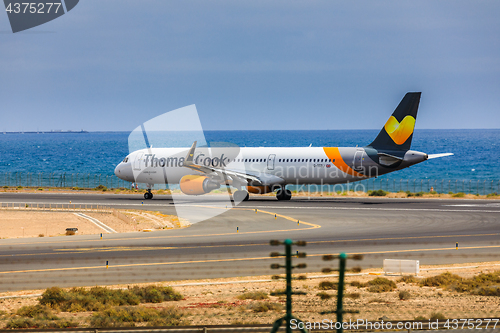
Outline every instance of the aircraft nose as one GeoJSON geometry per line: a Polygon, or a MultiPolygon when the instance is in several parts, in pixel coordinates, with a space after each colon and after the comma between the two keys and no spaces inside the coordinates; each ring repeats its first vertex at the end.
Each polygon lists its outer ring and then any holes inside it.
{"type": "Polygon", "coordinates": [[[126,163],[119,163],[121,164],[117,165],[114,171],[115,175],[119,178],[128,181],[135,182],[134,178],[132,168],[130,164],[126,163]]]}
{"type": "Polygon", "coordinates": [[[123,163],[118,164],[115,168],[114,173],[118,178],[121,178],[121,164],[123,163]]]}

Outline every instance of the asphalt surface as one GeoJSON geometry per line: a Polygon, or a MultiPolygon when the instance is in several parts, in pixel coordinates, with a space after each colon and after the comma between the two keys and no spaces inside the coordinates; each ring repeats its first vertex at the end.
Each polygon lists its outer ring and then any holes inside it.
{"type": "MultiPolygon", "coordinates": [[[[307,263],[307,268],[296,272],[318,272],[325,267],[333,267],[339,263],[321,261],[322,255],[342,252],[365,254],[361,262],[349,261],[348,266],[360,266],[364,269],[382,267],[383,259],[420,259],[420,265],[476,262],[500,260],[500,201],[484,200],[395,199],[373,198],[294,198],[289,202],[278,201],[272,197],[252,197],[250,201],[240,204],[237,208],[225,210],[219,215],[184,229],[158,231],[151,233],[104,234],[102,241],[98,235],[44,238],[0,239],[0,291],[43,288],[54,286],[110,285],[115,284],[258,275],[270,275],[282,272],[268,268],[273,263],[281,263],[283,259],[268,257],[271,251],[283,251],[283,247],[271,247],[268,240],[288,238],[307,241],[307,247],[292,249],[307,252],[307,258],[293,261],[307,263]]],[[[176,214],[172,199],[167,196],[157,196],[152,200],[144,201],[141,195],[22,193],[0,193],[0,204],[26,203],[67,205],[71,200],[72,204],[100,205],[117,208],[153,210],[168,214],[176,214]]],[[[188,199],[181,204],[201,215],[220,208],[211,207],[209,202],[203,205],[188,199]]]]}

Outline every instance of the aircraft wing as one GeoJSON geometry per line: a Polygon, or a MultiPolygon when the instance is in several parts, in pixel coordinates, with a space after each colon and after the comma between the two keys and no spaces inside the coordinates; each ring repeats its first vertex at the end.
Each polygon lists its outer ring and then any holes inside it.
{"type": "Polygon", "coordinates": [[[431,159],[443,157],[455,155],[452,153],[441,153],[439,154],[430,154],[428,155],[428,159],[431,159]]]}
{"type": "Polygon", "coordinates": [[[284,179],[270,174],[260,173],[243,172],[238,170],[222,169],[209,166],[205,166],[194,164],[193,162],[197,141],[195,141],[189,151],[185,159],[183,166],[205,174],[218,177],[221,180],[227,180],[229,176],[234,181],[254,186],[260,186],[278,184],[283,183],[284,179]]]}

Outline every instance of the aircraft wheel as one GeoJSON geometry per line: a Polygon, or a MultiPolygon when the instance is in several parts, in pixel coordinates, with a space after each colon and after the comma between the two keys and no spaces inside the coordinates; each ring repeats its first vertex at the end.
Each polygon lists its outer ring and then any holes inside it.
{"type": "Polygon", "coordinates": [[[292,196],[292,194],[290,190],[284,189],[279,189],[276,195],[276,198],[281,201],[282,200],[290,200],[292,196]]]}
{"type": "Polygon", "coordinates": [[[249,198],[249,194],[247,191],[239,190],[233,194],[233,200],[236,201],[247,201],[249,198]]]}
{"type": "Polygon", "coordinates": [[[147,192],[144,194],[144,198],[147,200],[149,200],[153,198],[153,194],[151,192],[147,192]]]}

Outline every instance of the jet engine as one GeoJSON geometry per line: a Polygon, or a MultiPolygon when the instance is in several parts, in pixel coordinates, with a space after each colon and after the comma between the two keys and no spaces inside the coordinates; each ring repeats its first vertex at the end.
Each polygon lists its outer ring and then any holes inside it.
{"type": "Polygon", "coordinates": [[[180,184],[180,188],[183,193],[187,195],[200,195],[208,193],[216,189],[220,188],[220,184],[212,180],[208,177],[200,175],[187,175],[182,177],[179,183],[180,184]]]}
{"type": "Polygon", "coordinates": [[[270,187],[272,186],[247,186],[247,191],[251,193],[258,194],[263,194],[273,192],[273,189],[270,187]]]}

